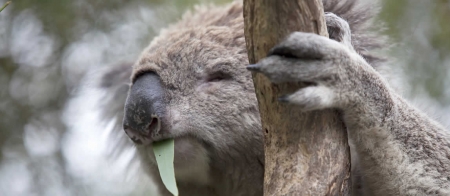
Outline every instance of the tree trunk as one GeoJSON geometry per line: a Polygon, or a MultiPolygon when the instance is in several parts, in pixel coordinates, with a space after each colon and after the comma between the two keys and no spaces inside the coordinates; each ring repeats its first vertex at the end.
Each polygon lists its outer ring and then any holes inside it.
{"type": "MultiPolygon", "coordinates": [[[[277,85],[271,84],[267,78],[260,74],[254,74],[253,79],[258,100],[265,139],[265,162],[264,195],[270,196],[275,195],[350,195],[350,155],[345,127],[336,110],[327,110],[302,113],[292,105],[281,104],[276,100],[279,96],[294,92],[301,87],[301,84],[287,84],[277,85]]],[[[266,55],[271,48],[293,31],[311,32],[322,35],[328,36],[324,16],[323,6],[321,0],[303,0],[291,1],[269,0],[244,0],[245,35],[249,59],[249,63],[255,63],[266,55]]]]}

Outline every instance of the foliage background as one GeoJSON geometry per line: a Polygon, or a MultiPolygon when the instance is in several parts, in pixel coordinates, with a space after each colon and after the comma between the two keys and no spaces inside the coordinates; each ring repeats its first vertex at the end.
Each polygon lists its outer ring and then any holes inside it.
{"type": "MultiPolygon", "coordinates": [[[[211,2],[199,0],[50,0],[13,0],[12,4],[0,13],[0,195],[152,195],[154,188],[147,178],[142,175],[137,165],[133,160],[133,148],[111,157],[117,138],[110,137],[111,125],[98,122],[99,115],[90,99],[78,100],[74,105],[68,100],[78,91],[83,78],[115,64],[134,61],[141,51],[158,32],[163,27],[179,18],[185,10],[200,2],[211,2]],[[68,116],[67,109],[72,111],[68,116]]],[[[450,0],[425,1],[421,0],[383,0],[382,12],[378,20],[386,24],[385,34],[390,35],[393,47],[384,53],[392,58],[389,73],[391,83],[407,98],[445,125],[450,128],[450,5],[450,0]]],[[[0,5],[4,4],[6,0],[0,0],[0,5]]]]}

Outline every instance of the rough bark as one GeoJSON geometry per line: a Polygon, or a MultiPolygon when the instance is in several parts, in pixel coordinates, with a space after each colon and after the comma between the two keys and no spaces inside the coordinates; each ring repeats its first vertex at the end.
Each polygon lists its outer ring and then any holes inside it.
{"type": "MultiPolygon", "coordinates": [[[[253,79],[257,95],[265,139],[265,164],[264,195],[270,196],[275,195],[350,195],[350,155],[345,127],[336,111],[332,110],[317,111],[305,113],[301,113],[292,105],[281,104],[276,100],[279,96],[294,92],[302,84],[290,84],[274,85],[264,76],[260,74],[254,74],[253,79]]],[[[312,32],[328,37],[321,0],[304,0],[290,1],[268,0],[244,0],[245,35],[249,60],[252,64],[265,57],[269,50],[289,34],[294,31],[312,32]]]]}

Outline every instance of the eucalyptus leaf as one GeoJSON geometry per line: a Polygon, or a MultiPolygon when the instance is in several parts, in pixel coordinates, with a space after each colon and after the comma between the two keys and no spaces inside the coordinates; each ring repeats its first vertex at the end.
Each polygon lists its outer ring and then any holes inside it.
{"type": "Polygon", "coordinates": [[[171,192],[174,196],[178,196],[178,191],[175,178],[174,165],[174,140],[172,139],[168,139],[170,140],[166,140],[158,142],[154,142],[153,145],[153,149],[156,159],[159,171],[162,181],[169,192],[171,192]]]}

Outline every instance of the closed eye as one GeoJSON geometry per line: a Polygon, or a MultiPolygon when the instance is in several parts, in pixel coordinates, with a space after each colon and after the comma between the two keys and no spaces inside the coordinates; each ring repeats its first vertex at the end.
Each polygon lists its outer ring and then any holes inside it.
{"type": "Polygon", "coordinates": [[[223,80],[227,80],[232,78],[231,75],[220,71],[219,71],[208,75],[206,79],[207,82],[218,82],[223,80]]]}

